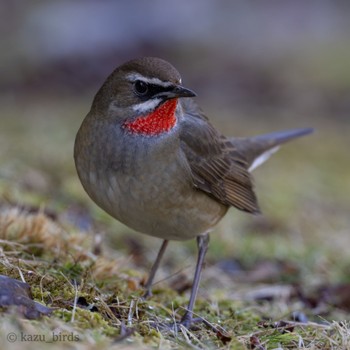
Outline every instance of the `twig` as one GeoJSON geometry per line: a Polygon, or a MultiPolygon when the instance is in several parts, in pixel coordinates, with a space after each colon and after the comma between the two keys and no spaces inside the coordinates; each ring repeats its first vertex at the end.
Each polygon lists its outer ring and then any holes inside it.
{"type": "Polygon", "coordinates": [[[71,321],[73,323],[75,319],[75,315],[77,306],[78,294],[78,289],[77,284],[75,278],[74,280],[74,284],[75,294],[73,306],[71,321]]]}

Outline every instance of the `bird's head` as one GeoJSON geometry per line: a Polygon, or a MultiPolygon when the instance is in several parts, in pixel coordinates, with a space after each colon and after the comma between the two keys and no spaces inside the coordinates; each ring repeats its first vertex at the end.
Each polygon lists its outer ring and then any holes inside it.
{"type": "Polygon", "coordinates": [[[145,57],[127,62],[116,69],[107,79],[95,97],[92,108],[97,108],[98,114],[111,119],[120,123],[124,128],[132,133],[151,134],[158,134],[171,129],[176,122],[175,112],[177,107],[177,99],[183,97],[192,97],[196,95],[193,91],[186,88],[181,85],[181,78],[179,72],[169,63],[161,59],[152,57],[145,57]]]}

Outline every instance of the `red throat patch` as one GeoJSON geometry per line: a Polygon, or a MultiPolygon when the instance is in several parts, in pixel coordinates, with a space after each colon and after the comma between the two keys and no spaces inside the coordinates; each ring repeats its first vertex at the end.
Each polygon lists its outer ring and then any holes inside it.
{"type": "Polygon", "coordinates": [[[173,128],[176,122],[175,112],[177,104],[177,99],[172,99],[167,101],[160,106],[154,111],[147,115],[137,117],[134,121],[126,121],[122,126],[133,133],[154,136],[170,130],[173,128]]]}

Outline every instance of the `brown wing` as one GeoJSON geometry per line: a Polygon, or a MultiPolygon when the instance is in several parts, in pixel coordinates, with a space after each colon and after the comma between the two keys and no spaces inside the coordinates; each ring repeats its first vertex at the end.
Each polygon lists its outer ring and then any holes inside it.
{"type": "Polygon", "coordinates": [[[181,122],[181,131],[180,136],[182,149],[187,159],[191,169],[194,186],[210,195],[222,203],[229,206],[234,206],[238,209],[252,213],[258,213],[259,209],[254,191],[251,177],[248,171],[248,164],[244,156],[233,145],[230,140],[223,136],[211,125],[206,117],[201,113],[196,105],[191,100],[187,100],[182,101],[185,113],[185,116],[181,122]]]}

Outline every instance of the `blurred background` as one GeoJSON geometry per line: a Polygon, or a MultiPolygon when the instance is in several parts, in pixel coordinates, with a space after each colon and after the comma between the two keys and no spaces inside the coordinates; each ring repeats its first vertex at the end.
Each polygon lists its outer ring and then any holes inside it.
{"type": "MultiPolygon", "coordinates": [[[[146,269],[156,253],[159,243],[154,239],[130,233],[129,229],[110,218],[95,206],[83,191],[75,172],[72,153],[74,138],[79,126],[90,107],[94,94],[111,71],[126,60],[145,55],[158,56],[170,61],[180,72],[185,86],[196,91],[198,95],[196,99],[216,127],[228,135],[245,136],[287,128],[312,126],[317,130],[313,135],[287,145],[266,164],[255,172],[257,192],[264,216],[257,218],[232,210],[217,228],[208,259],[213,264],[219,264],[224,272],[238,269],[232,259],[248,266],[252,260],[270,258],[309,262],[306,278],[312,277],[312,281],[349,280],[350,202],[350,3],[345,1],[199,1],[109,1],[105,0],[47,1],[1,1],[0,9],[1,47],[0,64],[0,183],[1,205],[17,205],[34,211],[41,208],[67,227],[105,235],[118,254],[131,255],[130,262],[146,269]]],[[[167,259],[169,266],[179,262],[179,255],[184,257],[186,267],[194,262],[188,252],[196,251],[193,243],[182,245],[174,243],[167,259]]]]}

